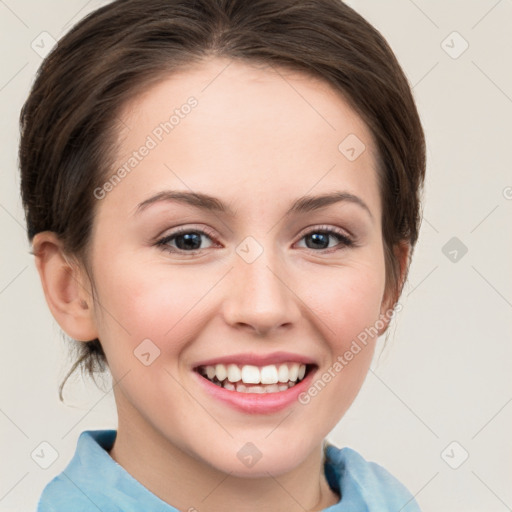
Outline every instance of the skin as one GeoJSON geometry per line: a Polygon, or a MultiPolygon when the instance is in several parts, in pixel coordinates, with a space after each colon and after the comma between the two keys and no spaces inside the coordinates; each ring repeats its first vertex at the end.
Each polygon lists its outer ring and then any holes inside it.
{"type": "MultiPolygon", "coordinates": [[[[319,363],[318,376],[325,372],[366,327],[372,326],[395,302],[386,290],[381,218],[382,209],[376,173],[374,144],[369,129],[338,93],[322,81],[294,72],[213,58],[189,70],[171,76],[132,101],[122,112],[116,171],[145,140],[150,133],[192,95],[199,103],[105,198],[98,200],[90,253],[96,296],[82,267],[63,252],[59,239],[51,232],[39,233],[34,240],[36,262],[50,309],[64,331],[77,340],[101,339],[115,383],[114,391],[118,415],[118,435],[110,455],[154,494],[181,510],[297,511],[322,509],[338,502],[339,496],[330,489],[323,474],[322,442],[352,404],[368,372],[377,339],[373,338],[307,406],[297,402],[279,413],[250,415],[211,398],[196,382],[190,368],[199,361],[240,352],[263,354],[281,350],[310,356],[319,363]],[[137,204],[165,189],[207,193],[220,199],[237,211],[234,218],[176,202],[158,202],[136,215],[137,204]],[[313,212],[285,216],[292,203],[301,196],[327,193],[346,190],[362,199],[372,215],[354,202],[339,202],[313,212]],[[154,243],[179,227],[210,230],[215,236],[202,235],[201,249],[195,254],[165,252],[154,243]],[[312,244],[310,235],[321,228],[337,228],[357,241],[355,246],[342,246],[334,234],[329,237],[327,250],[312,244]],[[355,161],[349,161],[337,148],[348,134],[356,134],[367,148],[355,161]],[[132,352],[148,337],[160,350],[160,356],[145,367],[132,352]],[[264,251],[250,264],[237,254],[236,247],[250,235],[264,251]],[[254,443],[263,455],[252,468],[245,467],[236,455],[246,442],[254,443]]],[[[397,249],[404,275],[409,248],[406,244],[397,249]]],[[[168,244],[179,252],[176,239],[168,244]]]]}

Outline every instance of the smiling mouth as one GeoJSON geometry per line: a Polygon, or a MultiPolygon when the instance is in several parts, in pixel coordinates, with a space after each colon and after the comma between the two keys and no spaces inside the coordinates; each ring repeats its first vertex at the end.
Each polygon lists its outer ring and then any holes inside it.
{"type": "Polygon", "coordinates": [[[204,378],[214,384],[227,390],[242,393],[253,393],[257,394],[274,393],[285,391],[293,387],[304,379],[316,365],[291,362],[274,365],[256,366],[252,365],[222,364],[199,366],[193,370],[198,373],[204,378]]]}

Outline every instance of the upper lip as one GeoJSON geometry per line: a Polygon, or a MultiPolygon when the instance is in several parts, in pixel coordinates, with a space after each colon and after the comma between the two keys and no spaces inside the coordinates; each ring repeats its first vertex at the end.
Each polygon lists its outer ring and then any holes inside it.
{"type": "Polygon", "coordinates": [[[288,362],[295,362],[303,364],[316,364],[315,360],[307,356],[293,353],[281,351],[267,354],[247,353],[242,353],[213,358],[199,362],[193,365],[194,370],[202,366],[213,366],[217,364],[233,364],[244,365],[263,366],[288,362]]]}

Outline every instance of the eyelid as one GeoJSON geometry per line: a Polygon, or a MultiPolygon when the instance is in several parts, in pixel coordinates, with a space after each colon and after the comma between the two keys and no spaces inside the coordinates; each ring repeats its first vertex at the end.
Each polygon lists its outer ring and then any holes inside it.
{"type": "Polygon", "coordinates": [[[317,250],[305,248],[306,250],[313,254],[322,255],[326,255],[339,252],[351,248],[355,248],[359,246],[359,243],[356,237],[341,228],[329,225],[314,225],[306,228],[301,232],[297,242],[299,242],[306,236],[312,233],[328,233],[329,236],[337,236],[340,241],[336,246],[329,248],[317,250]]]}
{"type": "Polygon", "coordinates": [[[182,234],[187,233],[196,232],[202,235],[207,235],[211,239],[213,243],[217,243],[215,233],[211,229],[206,226],[202,225],[199,227],[192,225],[177,227],[168,234],[157,237],[154,245],[164,250],[178,254],[191,254],[189,255],[197,254],[205,249],[199,249],[194,251],[190,251],[170,250],[167,245],[168,241],[182,234]]]}
{"type": "Polygon", "coordinates": [[[333,232],[348,239],[353,242],[355,242],[356,238],[352,233],[345,229],[330,225],[320,225],[314,224],[316,225],[309,226],[305,228],[300,232],[299,236],[299,240],[308,234],[315,232],[324,232],[326,231],[331,233],[333,232]]]}
{"type": "MultiPolygon", "coordinates": [[[[312,233],[327,232],[330,236],[335,235],[339,237],[340,243],[336,246],[329,248],[317,250],[305,248],[312,253],[326,254],[339,251],[349,247],[358,247],[358,242],[356,237],[341,228],[329,225],[313,225],[305,228],[301,231],[294,245],[300,241],[306,236],[312,233]]],[[[186,251],[178,249],[169,248],[168,242],[181,234],[195,232],[207,236],[212,240],[213,244],[219,245],[215,233],[211,229],[204,225],[200,227],[190,225],[177,228],[167,235],[159,237],[154,245],[173,254],[193,256],[204,251],[206,249],[199,249],[191,251],[186,251]]]]}
{"type": "Polygon", "coordinates": [[[216,235],[213,230],[212,230],[206,226],[201,225],[201,228],[193,225],[188,225],[186,226],[178,227],[167,235],[158,238],[167,238],[177,236],[184,233],[194,232],[198,232],[203,233],[209,236],[210,238],[215,239],[216,235]]]}

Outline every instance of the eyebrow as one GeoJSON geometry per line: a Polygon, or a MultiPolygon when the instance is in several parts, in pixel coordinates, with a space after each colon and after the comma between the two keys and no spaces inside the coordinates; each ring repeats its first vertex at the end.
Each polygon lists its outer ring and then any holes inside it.
{"type": "MultiPolygon", "coordinates": [[[[203,210],[220,213],[234,217],[236,213],[230,206],[217,198],[203,193],[169,190],[165,190],[150,197],[139,204],[136,209],[135,214],[139,214],[151,205],[160,202],[178,202],[196,207],[203,210]]],[[[359,197],[351,193],[343,191],[335,191],[337,192],[314,196],[303,196],[296,200],[287,211],[286,215],[305,213],[311,212],[339,202],[349,202],[357,205],[366,211],[373,221],[373,216],[367,204],[359,197]]]]}

